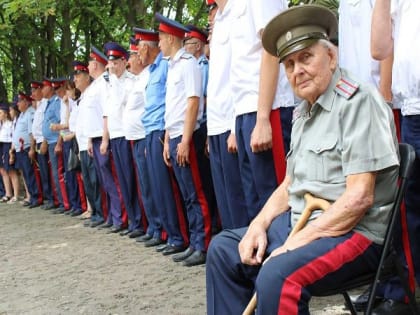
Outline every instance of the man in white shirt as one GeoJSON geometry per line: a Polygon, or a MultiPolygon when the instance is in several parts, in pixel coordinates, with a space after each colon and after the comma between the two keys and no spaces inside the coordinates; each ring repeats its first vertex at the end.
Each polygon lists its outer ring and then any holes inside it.
{"type": "Polygon", "coordinates": [[[196,59],[182,48],[182,42],[184,35],[189,30],[180,24],[157,13],[156,17],[159,22],[159,45],[164,55],[169,57],[166,97],[165,124],[165,136],[163,157],[167,165],[172,166],[183,196],[189,222],[190,238],[190,243],[187,249],[173,257],[174,261],[183,261],[184,266],[191,266],[205,263],[205,256],[211,235],[211,220],[209,208],[203,189],[199,172],[196,153],[201,151],[205,143],[205,138],[196,132],[199,128],[199,119],[200,97],[202,93],[201,74],[196,59]]]}
{"type": "Polygon", "coordinates": [[[100,149],[102,141],[103,129],[103,113],[105,105],[107,101],[107,94],[109,75],[105,70],[108,61],[106,56],[96,47],[92,46],[88,68],[90,76],[94,79],[89,88],[85,93],[84,97],[89,98],[85,110],[86,116],[89,120],[89,123],[85,124],[84,128],[82,132],[88,139],[88,154],[94,158],[94,164],[102,187],[106,193],[107,197],[107,211],[106,224],[104,224],[104,214],[103,210],[97,213],[97,218],[91,218],[90,227],[95,227],[101,225],[101,228],[111,228],[113,224],[118,225],[122,224],[120,200],[111,170],[111,159],[110,154],[101,154],[100,149]]]}
{"type": "MultiPolygon", "coordinates": [[[[154,206],[150,192],[150,186],[147,172],[147,168],[145,164],[145,130],[141,120],[142,114],[144,113],[145,99],[145,89],[149,76],[149,71],[148,66],[144,66],[142,61],[138,55],[137,42],[136,38],[130,38],[130,48],[129,52],[130,56],[128,62],[130,66],[129,71],[135,76],[131,91],[128,92],[126,105],[123,110],[123,125],[125,137],[132,144],[132,157],[135,164],[137,183],[138,187],[140,187],[141,201],[148,220],[153,222],[150,213],[150,209],[154,206]]],[[[146,234],[141,230],[130,232],[129,238],[136,238],[146,234]]],[[[147,234],[153,235],[153,224],[147,227],[147,234]]]]}
{"type": "Polygon", "coordinates": [[[262,1],[244,0],[232,0],[232,24],[230,35],[232,54],[230,67],[231,71],[230,76],[232,91],[232,95],[236,118],[236,139],[238,148],[240,171],[248,212],[248,221],[252,220],[278,185],[283,180],[285,173],[285,157],[290,136],[292,110],[294,103],[294,96],[278,61],[267,53],[263,48],[261,42],[261,37],[264,27],[271,18],[288,7],[288,1],[266,0],[262,1]]]}
{"type": "Polygon", "coordinates": [[[39,167],[42,186],[42,191],[44,203],[41,208],[46,210],[55,209],[55,204],[51,186],[51,172],[48,163],[49,158],[48,153],[42,154],[39,151],[44,138],[42,134],[42,124],[44,111],[46,106],[47,100],[42,98],[42,81],[31,81],[31,89],[32,93],[31,96],[37,103],[34,115],[32,127],[32,144],[29,153],[31,159],[36,159],[39,167]]]}
{"type": "Polygon", "coordinates": [[[231,44],[230,40],[232,1],[226,0],[216,0],[218,9],[214,17],[212,36],[210,43],[211,58],[209,62],[209,78],[207,96],[207,129],[211,169],[222,228],[238,228],[248,225],[248,217],[246,209],[245,197],[243,192],[241,179],[239,175],[239,164],[235,134],[235,115],[231,92],[230,68],[231,58],[231,44]]]}
{"type": "MultiPolygon", "coordinates": [[[[137,191],[137,187],[134,172],[134,165],[131,148],[130,144],[125,137],[123,117],[123,112],[126,105],[128,96],[134,84],[134,75],[126,70],[127,61],[129,57],[127,50],[118,44],[113,42],[107,42],[104,47],[108,60],[109,75],[108,94],[108,99],[103,113],[104,119],[104,129],[101,147],[101,153],[105,155],[109,147],[111,149],[116,171],[120,188],[122,197],[128,217],[128,230],[120,234],[122,235],[133,234],[140,236],[144,234],[143,228],[141,225],[141,211],[137,191]]],[[[110,230],[111,233],[122,232],[125,228],[125,221],[118,225],[116,223],[110,230]]]]}

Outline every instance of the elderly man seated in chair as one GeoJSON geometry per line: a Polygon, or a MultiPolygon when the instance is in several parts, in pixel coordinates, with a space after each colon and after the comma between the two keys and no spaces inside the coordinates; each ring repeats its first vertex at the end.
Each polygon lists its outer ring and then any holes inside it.
{"type": "Polygon", "coordinates": [[[309,314],[308,304],[312,294],[322,291],[333,283],[340,283],[361,274],[376,270],[397,184],[399,160],[392,111],[374,88],[360,82],[345,70],[338,67],[336,49],[328,39],[336,35],[337,22],[333,13],[325,8],[312,5],[292,7],[274,18],[265,28],[262,37],[263,47],[284,65],[288,79],[296,94],[303,100],[294,113],[291,147],[287,159],[287,175],[282,183],[272,195],[248,228],[225,230],[212,240],[208,253],[206,270],[208,314],[242,314],[255,291],[257,301],[256,310],[258,314],[309,314]],[[303,227],[291,236],[290,230],[298,224],[303,227]],[[310,195],[324,201],[317,204],[306,196],[310,195]],[[311,211],[306,221],[306,207],[311,211]]]}

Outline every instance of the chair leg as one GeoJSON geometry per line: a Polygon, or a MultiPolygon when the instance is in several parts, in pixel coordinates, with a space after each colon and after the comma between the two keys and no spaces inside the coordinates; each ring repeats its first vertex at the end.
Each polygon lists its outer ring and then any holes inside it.
{"type": "Polygon", "coordinates": [[[342,294],[346,302],[346,304],[349,308],[350,311],[352,315],[357,315],[357,312],[350,298],[350,297],[347,292],[342,292],[342,294]]]}

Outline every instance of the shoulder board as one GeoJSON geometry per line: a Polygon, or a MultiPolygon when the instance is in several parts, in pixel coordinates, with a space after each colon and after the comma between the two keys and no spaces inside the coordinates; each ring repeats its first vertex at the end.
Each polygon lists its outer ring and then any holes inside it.
{"type": "Polygon", "coordinates": [[[335,88],[334,91],[338,94],[342,96],[347,100],[351,98],[352,96],[356,94],[359,88],[359,83],[356,82],[346,77],[342,77],[337,83],[335,88]]]}
{"type": "Polygon", "coordinates": [[[187,60],[192,58],[192,55],[184,54],[186,55],[182,55],[180,58],[180,59],[184,59],[187,60]]]}
{"type": "Polygon", "coordinates": [[[206,64],[204,65],[208,64],[208,60],[207,59],[203,59],[198,63],[201,64],[206,64]]]}

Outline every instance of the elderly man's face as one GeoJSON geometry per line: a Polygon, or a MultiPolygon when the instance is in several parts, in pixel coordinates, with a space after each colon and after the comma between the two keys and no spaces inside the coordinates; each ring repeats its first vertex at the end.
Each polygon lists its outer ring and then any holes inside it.
{"type": "Polygon", "coordinates": [[[291,54],[282,61],[285,67],[287,77],[296,95],[303,99],[307,100],[310,104],[314,104],[318,97],[325,92],[330,82],[337,63],[337,56],[335,52],[332,48],[328,48],[322,43],[317,43],[309,47],[291,54]]]}

